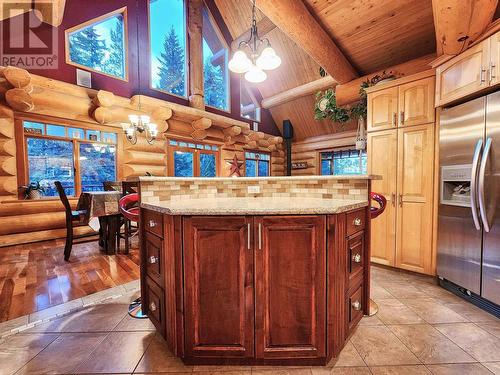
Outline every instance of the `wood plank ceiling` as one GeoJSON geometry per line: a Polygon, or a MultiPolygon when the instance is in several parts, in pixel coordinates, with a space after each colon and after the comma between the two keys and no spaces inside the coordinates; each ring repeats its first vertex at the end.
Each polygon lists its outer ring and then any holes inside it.
{"type": "MultiPolygon", "coordinates": [[[[357,70],[360,75],[366,74],[434,52],[436,48],[431,0],[303,0],[313,14],[357,70]]],[[[269,73],[268,81],[256,85],[264,98],[320,78],[318,64],[280,30],[276,28],[266,35],[283,62],[280,68],[269,73]]],[[[270,109],[277,126],[281,129],[283,120],[290,119],[295,129],[295,139],[297,140],[354,128],[356,124],[348,124],[343,127],[328,121],[315,121],[313,116],[314,96],[310,95],[270,109]]],[[[234,39],[249,29],[251,17],[251,0],[214,0],[234,39]]],[[[257,21],[263,18],[262,14],[257,10],[257,21]]]]}

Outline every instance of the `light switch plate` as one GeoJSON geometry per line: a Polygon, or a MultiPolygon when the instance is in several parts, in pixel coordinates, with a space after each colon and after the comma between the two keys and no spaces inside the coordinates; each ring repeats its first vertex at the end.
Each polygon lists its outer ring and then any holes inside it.
{"type": "Polygon", "coordinates": [[[260,193],[260,186],[258,185],[251,185],[247,187],[247,190],[249,194],[256,194],[260,193]]]}

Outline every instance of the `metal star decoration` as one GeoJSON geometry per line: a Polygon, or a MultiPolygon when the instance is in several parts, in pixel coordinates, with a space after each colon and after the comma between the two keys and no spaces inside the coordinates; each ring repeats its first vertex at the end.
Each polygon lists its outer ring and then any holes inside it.
{"type": "Polygon", "coordinates": [[[230,171],[230,177],[234,177],[233,176],[237,177],[241,177],[241,173],[240,168],[243,164],[243,162],[238,161],[237,157],[238,156],[234,155],[233,159],[226,159],[226,163],[231,166],[230,171]]]}

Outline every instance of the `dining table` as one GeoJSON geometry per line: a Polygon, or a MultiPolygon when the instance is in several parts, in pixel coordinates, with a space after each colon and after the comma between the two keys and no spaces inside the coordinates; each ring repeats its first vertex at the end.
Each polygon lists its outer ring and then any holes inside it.
{"type": "Polygon", "coordinates": [[[90,192],[82,192],[77,204],[77,210],[86,210],[86,221],[92,229],[99,231],[99,244],[103,251],[108,255],[115,254],[119,249],[119,234],[122,221],[122,215],[119,208],[119,201],[122,195],[120,191],[94,191],[90,192]]]}

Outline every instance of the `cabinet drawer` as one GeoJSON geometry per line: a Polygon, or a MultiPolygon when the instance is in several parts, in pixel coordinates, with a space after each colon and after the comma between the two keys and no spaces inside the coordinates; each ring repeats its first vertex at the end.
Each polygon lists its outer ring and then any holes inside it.
{"type": "Polygon", "coordinates": [[[361,283],[359,286],[348,293],[346,310],[347,316],[347,327],[348,333],[353,329],[363,316],[363,308],[362,304],[363,300],[363,286],[361,283]]]}
{"type": "Polygon", "coordinates": [[[365,210],[364,208],[362,209],[347,213],[347,236],[349,236],[363,229],[364,229],[366,219],[365,210]]]}
{"type": "Polygon", "coordinates": [[[163,238],[163,215],[157,212],[149,210],[143,210],[144,230],[153,233],[162,238],[163,238]]]}
{"type": "Polygon", "coordinates": [[[146,259],[145,258],[146,266],[146,271],[147,275],[153,279],[157,284],[163,287],[164,285],[164,276],[163,253],[163,241],[157,236],[147,232],[145,232],[145,237],[144,244],[146,259]]]}
{"type": "Polygon", "coordinates": [[[347,270],[349,281],[349,288],[353,286],[353,283],[363,278],[364,265],[365,261],[364,257],[365,251],[364,230],[352,238],[347,241],[347,270]]]}
{"type": "Polygon", "coordinates": [[[147,313],[148,317],[162,335],[164,335],[165,319],[165,298],[163,290],[153,281],[150,278],[146,277],[146,288],[147,302],[148,304],[147,309],[147,313]]]}

